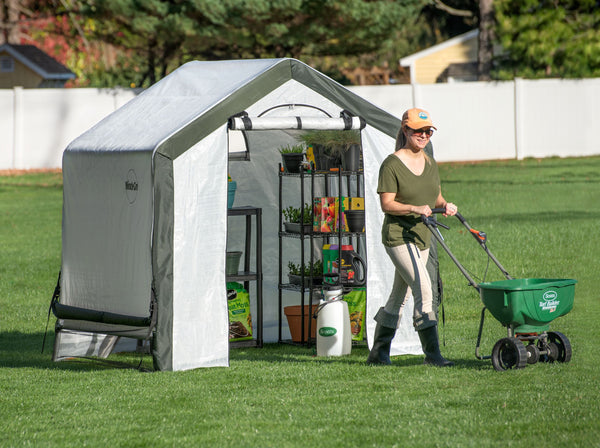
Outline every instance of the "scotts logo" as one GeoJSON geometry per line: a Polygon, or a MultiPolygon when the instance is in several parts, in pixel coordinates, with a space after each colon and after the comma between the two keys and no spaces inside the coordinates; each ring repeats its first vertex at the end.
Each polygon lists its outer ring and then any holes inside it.
{"type": "Polygon", "coordinates": [[[555,311],[560,302],[558,299],[558,295],[556,291],[550,290],[544,293],[542,297],[543,301],[539,301],[539,306],[543,311],[547,311],[551,313],[555,311]]]}
{"type": "Polygon", "coordinates": [[[338,331],[334,328],[330,327],[321,327],[318,332],[320,336],[326,337],[330,337],[335,335],[337,332],[338,331]]]}
{"type": "Polygon", "coordinates": [[[125,182],[125,186],[126,194],[129,204],[133,204],[137,198],[138,184],[136,175],[133,169],[129,169],[127,176],[127,180],[125,182]]]}
{"type": "Polygon", "coordinates": [[[427,114],[424,112],[419,112],[418,117],[424,120],[427,120],[428,118],[427,114]]]}

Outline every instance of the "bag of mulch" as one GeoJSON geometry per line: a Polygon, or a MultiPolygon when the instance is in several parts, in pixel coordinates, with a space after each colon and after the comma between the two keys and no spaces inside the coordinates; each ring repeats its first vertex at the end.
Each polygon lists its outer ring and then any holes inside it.
{"type": "Polygon", "coordinates": [[[243,288],[243,285],[233,282],[227,283],[227,297],[229,316],[229,341],[247,340],[252,339],[252,324],[249,295],[248,291],[243,288]]]}

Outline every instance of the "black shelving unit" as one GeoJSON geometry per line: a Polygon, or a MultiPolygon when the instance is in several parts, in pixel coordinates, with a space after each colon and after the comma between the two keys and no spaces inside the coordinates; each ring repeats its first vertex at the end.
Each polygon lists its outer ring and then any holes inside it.
{"type": "Polygon", "coordinates": [[[319,239],[328,243],[333,240],[338,241],[339,251],[338,258],[341,259],[342,245],[343,238],[349,238],[352,244],[358,243],[356,247],[357,251],[361,251],[360,242],[364,232],[345,232],[340,229],[336,232],[313,232],[312,225],[307,233],[301,225],[301,233],[291,233],[283,230],[283,178],[298,179],[300,183],[300,195],[301,221],[303,223],[305,198],[305,181],[310,178],[310,203],[314,204],[315,181],[323,181],[325,188],[325,196],[330,196],[329,186],[331,178],[338,181],[338,195],[341,203],[343,189],[350,193],[352,180],[356,181],[356,197],[363,197],[362,188],[363,171],[333,171],[325,172],[301,170],[298,174],[284,172],[280,165],[279,174],[279,234],[278,311],[279,315],[278,338],[279,343],[288,343],[292,341],[282,339],[283,307],[282,291],[300,292],[301,320],[301,340],[300,344],[311,345],[312,341],[310,337],[312,324],[312,319],[305,315],[304,308],[306,303],[305,296],[308,295],[308,305],[312,304],[314,292],[321,290],[321,285],[314,285],[312,275],[308,279],[308,283],[305,287],[305,277],[302,271],[300,286],[283,282],[282,247],[283,238],[301,239],[300,250],[300,265],[304,267],[306,261],[312,273],[314,254],[314,239],[319,239]],[[310,250],[307,261],[304,240],[309,241],[310,250]],[[304,331],[306,318],[309,319],[307,328],[308,336],[304,331]],[[347,181],[344,186],[342,180],[347,181]]]}
{"type": "Polygon", "coordinates": [[[245,217],[245,245],[243,266],[243,270],[233,275],[226,275],[226,282],[243,282],[244,288],[250,292],[250,282],[256,282],[256,316],[252,318],[256,325],[256,332],[252,340],[236,341],[230,341],[230,347],[234,348],[239,347],[263,347],[263,283],[262,260],[262,209],[250,206],[242,206],[228,209],[228,217],[235,216],[239,217],[241,216],[245,217]],[[250,271],[251,264],[252,232],[252,217],[255,217],[255,272],[250,271]]]}

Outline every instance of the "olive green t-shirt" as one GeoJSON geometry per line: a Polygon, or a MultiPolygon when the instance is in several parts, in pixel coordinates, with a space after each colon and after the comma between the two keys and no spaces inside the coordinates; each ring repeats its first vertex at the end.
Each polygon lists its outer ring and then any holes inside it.
{"type": "MultiPolygon", "coordinates": [[[[418,206],[428,204],[432,209],[440,192],[440,181],[438,168],[436,162],[430,157],[422,174],[418,176],[411,172],[398,157],[392,154],[385,159],[380,167],[377,193],[396,193],[395,201],[418,206]]],[[[386,213],[382,228],[382,242],[387,248],[405,244],[409,242],[415,243],[422,250],[429,247],[431,239],[431,233],[422,222],[420,215],[412,214],[402,216],[392,215],[386,213]]]]}

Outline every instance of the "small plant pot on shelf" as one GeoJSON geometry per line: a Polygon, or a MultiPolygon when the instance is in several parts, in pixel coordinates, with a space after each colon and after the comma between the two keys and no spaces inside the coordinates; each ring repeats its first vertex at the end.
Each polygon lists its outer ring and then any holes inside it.
{"type": "Polygon", "coordinates": [[[307,342],[308,328],[309,319],[312,317],[311,328],[311,335],[310,337],[314,339],[316,336],[316,328],[317,324],[316,320],[313,316],[319,305],[312,305],[312,312],[309,312],[309,305],[304,305],[304,339],[302,339],[302,307],[298,305],[299,306],[290,306],[284,307],[284,312],[286,316],[291,336],[293,342],[307,342]]]}
{"type": "Polygon", "coordinates": [[[300,234],[302,226],[304,229],[304,234],[309,234],[312,229],[312,224],[306,224],[302,225],[299,223],[295,223],[285,222],[284,225],[285,231],[289,233],[295,233],[300,234]]]}
{"type": "Polygon", "coordinates": [[[318,171],[328,171],[332,168],[338,168],[340,163],[339,157],[336,157],[328,153],[328,151],[325,146],[321,145],[314,145],[315,169],[318,171]]]}
{"type": "Polygon", "coordinates": [[[230,210],[233,206],[237,185],[236,181],[229,181],[228,184],[228,204],[227,206],[230,210]]]}
{"type": "Polygon", "coordinates": [[[360,162],[361,148],[359,144],[354,144],[349,146],[347,150],[343,153],[342,158],[342,167],[343,171],[347,171],[356,172],[360,170],[360,162]]]}
{"type": "Polygon", "coordinates": [[[241,251],[227,251],[226,254],[226,275],[236,275],[239,270],[239,265],[242,253],[241,251]]]}
{"type": "Polygon", "coordinates": [[[344,212],[348,226],[349,232],[363,232],[365,223],[365,210],[348,210],[344,212]]]}
{"type": "MultiPolygon", "coordinates": [[[[301,275],[293,274],[288,274],[289,282],[290,284],[300,286],[302,283],[302,279],[301,275]]],[[[313,287],[322,285],[323,279],[322,277],[313,277],[313,287]]],[[[309,289],[310,285],[310,277],[305,275],[304,280],[304,287],[309,289]]]]}
{"type": "Polygon", "coordinates": [[[304,160],[304,153],[281,153],[283,165],[285,171],[291,173],[299,173],[301,167],[304,160]]]}

